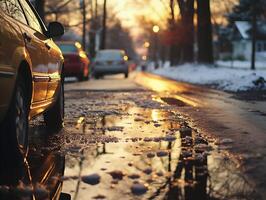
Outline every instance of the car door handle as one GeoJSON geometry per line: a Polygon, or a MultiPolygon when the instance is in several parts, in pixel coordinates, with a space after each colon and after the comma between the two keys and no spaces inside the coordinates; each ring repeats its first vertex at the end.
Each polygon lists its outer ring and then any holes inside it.
{"type": "Polygon", "coordinates": [[[51,46],[47,43],[45,43],[45,47],[49,50],[51,49],[51,46]]]}
{"type": "Polygon", "coordinates": [[[23,36],[26,41],[27,42],[31,42],[32,38],[26,33],[24,33],[23,36]]]}

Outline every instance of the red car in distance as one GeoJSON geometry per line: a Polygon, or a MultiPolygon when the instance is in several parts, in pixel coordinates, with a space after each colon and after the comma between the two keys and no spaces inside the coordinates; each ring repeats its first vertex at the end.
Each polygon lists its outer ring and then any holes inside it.
{"type": "Polygon", "coordinates": [[[65,77],[75,77],[80,81],[88,80],[89,76],[89,69],[90,61],[85,52],[82,48],[82,46],[79,42],[65,41],[59,41],[61,42],[57,42],[57,44],[61,50],[63,54],[65,62],[64,63],[64,73],[65,77]]]}

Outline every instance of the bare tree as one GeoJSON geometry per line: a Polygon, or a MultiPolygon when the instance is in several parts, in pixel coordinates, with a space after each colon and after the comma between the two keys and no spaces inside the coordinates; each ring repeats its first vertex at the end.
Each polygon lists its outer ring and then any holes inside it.
{"type": "Polygon", "coordinates": [[[183,53],[183,62],[193,62],[194,60],[194,0],[185,0],[187,1],[181,0],[177,0],[179,5],[181,16],[181,18],[182,28],[185,33],[183,39],[184,41],[182,49],[183,53]]]}
{"type": "Polygon", "coordinates": [[[198,9],[197,10],[198,28],[197,26],[198,32],[198,62],[212,64],[214,60],[213,58],[212,29],[211,17],[210,4],[210,0],[197,0],[198,9]]]}
{"type": "Polygon", "coordinates": [[[100,26],[98,12],[98,0],[92,1],[94,0],[91,0],[91,14],[92,18],[91,19],[90,24],[89,41],[90,39],[89,46],[89,52],[91,57],[94,58],[96,54],[96,35],[98,30],[100,26]]]}
{"type": "Polygon", "coordinates": [[[83,23],[82,28],[82,45],[85,50],[87,45],[86,38],[86,32],[87,34],[86,27],[87,23],[86,22],[86,5],[85,0],[82,0],[80,7],[81,7],[82,13],[82,25],[83,23]]]}
{"type": "MultiPolygon", "coordinates": [[[[169,54],[171,66],[173,66],[177,64],[178,62],[178,57],[180,56],[176,56],[180,53],[178,48],[176,44],[176,43],[171,42],[173,43],[170,46],[170,56],[169,54]]],[[[175,28],[177,22],[175,20],[175,12],[174,5],[175,7],[174,0],[170,0],[169,5],[171,13],[170,15],[169,24],[169,28],[171,32],[173,32],[175,28]]]]}
{"type": "Polygon", "coordinates": [[[106,27],[107,15],[107,0],[104,0],[103,9],[103,14],[102,29],[101,40],[101,44],[100,48],[103,49],[105,49],[106,43],[105,45],[106,41],[106,31],[107,25],[106,27]]]}

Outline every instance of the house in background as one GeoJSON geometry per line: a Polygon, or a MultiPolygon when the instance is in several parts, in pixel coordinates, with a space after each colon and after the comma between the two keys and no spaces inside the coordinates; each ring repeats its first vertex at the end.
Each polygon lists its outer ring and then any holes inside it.
{"type": "MultiPolygon", "coordinates": [[[[250,22],[246,21],[236,21],[232,37],[232,54],[234,59],[241,60],[251,60],[252,48],[252,26],[250,22]]],[[[256,60],[259,61],[266,61],[266,22],[258,22],[257,24],[256,45],[256,60]]]]}

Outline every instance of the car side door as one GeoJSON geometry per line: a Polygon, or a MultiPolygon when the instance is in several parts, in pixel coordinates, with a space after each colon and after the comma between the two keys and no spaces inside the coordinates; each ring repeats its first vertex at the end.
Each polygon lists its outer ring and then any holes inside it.
{"type": "Polygon", "coordinates": [[[44,60],[44,64],[47,68],[46,76],[50,78],[49,79],[47,83],[47,87],[46,100],[52,100],[59,85],[61,77],[60,78],[61,66],[61,62],[63,59],[62,55],[61,57],[61,52],[59,49],[54,43],[52,39],[47,37],[47,36],[43,33],[48,31],[46,29],[43,24],[43,23],[30,3],[25,0],[18,0],[22,3],[21,4],[26,16],[29,20],[29,24],[41,33],[42,42],[45,47],[44,52],[45,50],[45,56],[43,56],[44,60]],[[44,32],[41,32],[41,27],[42,29],[44,32]]]}
{"type": "MultiPolygon", "coordinates": [[[[16,56],[17,50],[24,46],[24,42],[18,25],[16,22],[16,20],[11,17],[7,5],[6,0],[0,0],[0,14],[1,12],[0,19],[0,118],[6,112],[10,102],[15,84],[16,67],[18,56],[16,56]]],[[[22,13],[17,12],[16,15],[17,20],[26,20],[22,13]]]]}
{"type": "Polygon", "coordinates": [[[33,86],[33,104],[46,100],[47,91],[47,87],[49,80],[48,71],[47,48],[46,46],[47,38],[44,33],[45,33],[45,28],[38,20],[35,14],[32,10],[28,9],[24,6],[29,4],[26,0],[12,0],[18,2],[27,20],[27,24],[21,24],[21,28],[25,43],[26,48],[29,54],[32,66],[33,86]]]}

